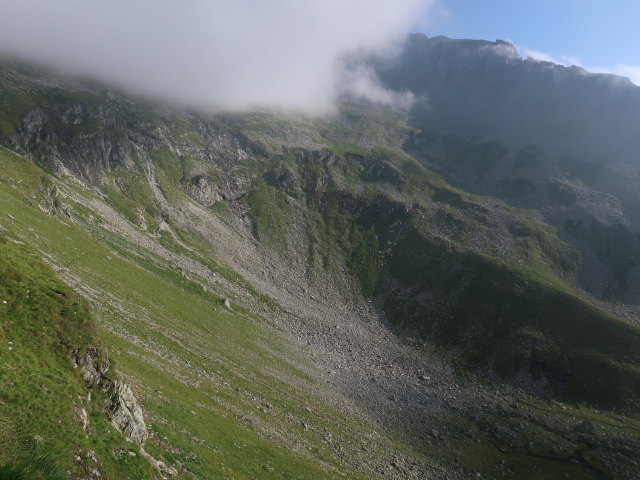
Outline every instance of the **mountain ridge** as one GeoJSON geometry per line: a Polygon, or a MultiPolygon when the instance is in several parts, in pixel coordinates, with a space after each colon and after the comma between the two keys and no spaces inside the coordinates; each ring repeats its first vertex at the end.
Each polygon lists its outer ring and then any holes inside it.
{"type": "Polygon", "coordinates": [[[638,114],[640,103],[640,88],[619,76],[589,73],[579,67],[567,67],[550,63],[521,58],[513,48],[501,43],[472,40],[454,40],[443,37],[428,38],[421,34],[410,35],[405,50],[385,68],[385,61],[373,61],[384,85],[399,91],[407,90],[427,98],[419,102],[414,111],[424,126],[437,126],[440,130],[502,139],[520,148],[527,143],[542,143],[568,155],[585,155],[598,161],[612,156],[618,161],[632,161],[636,160],[638,114]],[[607,119],[599,123],[598,118],[607,119]]]}
{"type": "MultiPolygon", "coordinates": [[[[360,102],[344,102],[336,119],[305,119],[262,112],[211,116],[152,105],[82,83],[68,85],[47,73],[24,74],[3,66],[0,142],[15,153],[3,152],[0,202],[9,215],[2,225],[17,239],[34,245],[91,304],[119,368],[145,400],[141,403],[150,421],[150,453],[189,479],[235,474],[248,477],[460,478],[477,473],[489,477],[571,474],[578,478],[634,478],[638,465],[624,453],[637,447],[638,329],[595,306],[579,282],[581,261],[623,275],[619,258],[596,260],[602,232],[593,226],[594,248],[579,248],[564,223],[589,209],[581,194],[603,198],[596,187],[604,174],[589,162],[563,165],[568,175],[548,177],[557,157],[531,149],[522,153],[500,140],[437,133],[419,123],[419,117],[360,102]],[[532,185],[531,198],[517,196],[532,185]]],[[[105,455],[104,462],[122,461],[105,455]]]]}

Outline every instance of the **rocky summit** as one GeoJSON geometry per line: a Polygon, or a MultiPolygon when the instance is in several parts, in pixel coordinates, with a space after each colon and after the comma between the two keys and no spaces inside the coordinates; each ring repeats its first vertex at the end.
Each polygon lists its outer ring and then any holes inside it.
{"type": "Polygon", "coordinates": [[[640,89],[623,78],[521,58],[512,44],[414,35],[394,58],[371,56],[357,60],[377,73],[385,88],[414,97],[412,109],[400,111],[344,95],[335,115],[316,118],[266,111],[210,114],[141,99],[96,83],[7,58],[0,67],[0,478],[149,479],[155,478],[376,479],[634,479],[640,476],[640,194],[640,89]]]}

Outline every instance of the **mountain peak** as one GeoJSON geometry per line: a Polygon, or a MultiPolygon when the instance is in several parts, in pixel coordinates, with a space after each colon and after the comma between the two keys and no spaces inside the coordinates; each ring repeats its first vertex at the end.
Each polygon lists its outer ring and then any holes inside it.
{"type": "Polygon", "coordinates": [[[614,75],[591,73],[578,66],[567,67],[550,62],[543,62],[522,58],[513,44],[499,39],[494,42],[485,40],[453,39],[442,36],[429,38],[423,35],[412,35],[398,59],[392,65],[377,64],[379,76],[388,88],[398,91],[412,91],[419,99],[415,110],[430,125],[453,132],[503,138],[510,143],[539,142],[562,154],[583,155],[591,159],[615,156],[619,160],[636,160],[638,129],[640,122],[640,91],[628,79],[614,75]],[[606,117],[601,112],[610,112],[606,117]]]}

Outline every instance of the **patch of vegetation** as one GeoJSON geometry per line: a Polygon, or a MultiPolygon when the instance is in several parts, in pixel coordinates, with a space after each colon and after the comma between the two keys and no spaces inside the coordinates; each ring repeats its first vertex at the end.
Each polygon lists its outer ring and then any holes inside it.
{"type": "Polygon", "coordinates": [[[473,137],[465,137],[457,135],[448,135],[442,138],[442,145],[446,162],[451,162],[464,168],[470,168],[477,179],[481,180],[502,160],[506,158],[509,152],[505,145],[500,140],[489,140],[477,139],[473,137]]]}
{"type": "Polygon", "coordinates": [[[498,193],[501,196],[508,199],[521,199],[537,192],[537,188],[534,182],[530,179],[522,177],[514,177],[516,178],[503,179],[497,183],[498,193]]]}
{"type": "Polygon", "coordinates": [[[248,193],[244,196],[244,200],[250,208],[248,215],[252,222],[254,234],[258,239],[273,247],[277,247],[281,251],[286,248],[287,242],[287,235],[288,219],[291,214],[290,208],[283,192],[266,183],[263,178],[258,178],[248,193]]]}
{"type": "Polygon", "coordinates": [[[539,268],[543,271],[548,269],[549,264],[560,272],[568,272],[575,271],[579,265],[580,257],[578,252],[573,248],[559,239],[553,230],[549,227],[539,222],[526,218],[521,218],[519,222],[510,226],[509,231],[519,245],[519,250],[528,258],[527,265],[539,268]]]}
{"type": "Polygon", "coordinates": [[[614,278],[614,283],[606,290],[605,295],[614,295],[626,292],[628,288],[628,276],[631,270],[640,263],[640,234],[624,224],[616,224],[608,226],[594,219],[586,226],[583,220],[567,220],[565,227],[568,232],[588,243],[601,261],[608,267],[614,278]]]}
{"type": "Polygon", "coordinates": [[[362,145],[375,145],[398,150],[411,129],[406,124],[403,115],[378,105],[349,102],[343,102],[339,104],[340,115],[336,120],[324,121],[318,121],[316,127],[328,145],[350,145],[356,147],[362,145]]]}
{"type": "Polygon", "coordinates": [[[528,145],[520,149],[515,155],[513,163],[513,174],[523,168],[528,168],[530,169],[538,167],[542,164],[542,158],[543,150],[539,146],[531,144],[533,145],[528,145]]]}
{"type": "Polygon", "coordinates": [[[155,167],[155,176],[162,192],[166,199],[173,204],[177,204],[188,199],[183,192],[180,187],[189,181],[189,177],[193,164],[191,159],[187,157],[178,157],[171,153],[165,150],[156,150],[153,155],[153,162],[155,167]]]}
{"type": "Polygon", "coordinates": [[[41,441],[28,437],[25,439],[18,440],[19,447],[12,452],[13,459],[8,463],[0,466],[0,480],[66,480],[68,477],[61,463],[55,448],[45,444],[41,441]]]}
{"type": "Polygon", "coordinates": [[[148,225],[153,225],[158,212],[157,211],[150,186],[145,175],[138,172],[129,172],[125,173],[117,169],[113,174],[113,182],[105,183],[101,186],[101,190],[105,193],[108,201],[111,205],[133,223],[139,225],[142,219],[148,225]]]}
{"type": "Polygon", "coordinates": [[[451,418],[447,423],[451,426],[449,439],[428,446],[435,456],[447,458],[450,464],[463,464],[468,470],[477,470],[493,478],[553,479],[565,477],[579,479],[604,478],[626,478],[635,471],[633,455],[628,456],[638,438],[638,416],[621,416],[583,406],[541,400],[495,385],[490,388],[497,394],[486,399],[485,408],[481,414],[472,419],[451,418]]]}
{"type": "Polygon", "coordinates": [[[0,138],[7,138],[11,137],[19,126],[23,117],[30,111],[38,106],[31,94],[14,90],[1,89],[0,92],[0,111],[2,111],[2,115],[0,115],[0,138]]]}
{"type": "Polygon", "coordinates": [[[143,458],[124,466],[112,457],[111,449],[117,446],[124,448],[125,440],[119,433],[105,438],[88,435],[82,430],[81,422],[74,418],[74,411],[84,408],[93,413],[91,429],[109,429],[103,410],[104,398],[99,391],[94,392],[93,399],[88,401],[88,392],[76,369],[72,367],[71,352],[75,351],[82,355],[90,348],[103,348],[97,337],[96,327],[88,312],[86,302],[56,278],[51,269],[25,247],[0,235],[0,320],[2,327],[0,334],[0,400],[0,452],[0,478],[66,478],[66,471],[80,472],[93,462],[85,454],[91,449],[99,460],[94,465],[104,472],[114,476],[131,473],[143,478],[150,478],[150,467],[143,458]],[[80,452],[84,452],[76,462],[71,461],[80,452]]]}
{"type": "Polygon", "coordinates": [[[182,161],[176,156],[165,150],[156,150],[153,155],[153,161],[156,167],[162,170],[166,176],[167,180],[173,185],[176,186],[180,184],[180,182],[184,180],[185,174],[182,161]]]}
{"type": "Polygon", "coordinates": [[[567,399],[587,401],[605,407],[640,408],[636,401],[640,390],[640,356],[637,346],[640,341],[640,329],[618,319],[588,303],[556,278],[525,267],[502,264],[481,254],[454,252],[440,241],[428,239],[414,231],[409,233],[397,247],[388,262],[388,272],[405,285],[406,290],[396,290],[387,297],[384,308],[389,318],[403,331],[424,336],[442,344],[463,349],[466,363],[477,370],[491,365],[506,379],[523,370],[532,378],[548,382],[554,392],[567,399]],[[618,379],[605,389],[603,381],[606,377],[618,379]]]}

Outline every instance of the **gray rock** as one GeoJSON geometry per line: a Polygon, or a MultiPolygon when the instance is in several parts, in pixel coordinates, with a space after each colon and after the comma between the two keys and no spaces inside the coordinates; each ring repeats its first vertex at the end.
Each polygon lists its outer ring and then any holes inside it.
{"type": "Polygon", "coordinates": [[[585,421],[576,427],[576,431],[587,434],[592,433],[594,432],[595,428],[592,422],[590,421],[585,421]]]}
{"type": "Polygon", "coordinates": [[[73,411],[73,417],[76,421],[82,425],[83,431],[88,432],[89,424],[89,418],[87,413],[85,409],[74,404],[73,411]]]}
{"type": "Polygon", "coordinates": [[[85,383],[89,387],[99,384],[109,370],[109,362],[107,358],[102,358],[97,347],[90,347],[82,356],[78,350],[73,350],[71,353],[74,368],[79,368],[81,376],[85,383]]]}
{"type": "Polygon", "coordinates": [[[119,381],[115,381],[111,389],[107,405],[107,413],[112,424],[129,439],[137,444],[142,445],[148,437],[148,432],[144,420],[143,413],[128,384],[119,381]]]}
{"type": "Polygon", "coordinates": [[[162,478],[173,477],[179,473],[172,467],[168,466],[163,462],[156,459],[150,455],[142,448],[141,448],[140,452],[143,457],[147,459],[151,466],[154,468],[161,474],[162,478]]]}
{"type": "Polygon", "coordinates": [[[223,200],[222,196],[216,186],[211,184],[208,178],[202,175],[197,175],[191,179],[187,192],[190,197],[201,204],[206,206],[210,206],[218,202],[223,200]]]}

